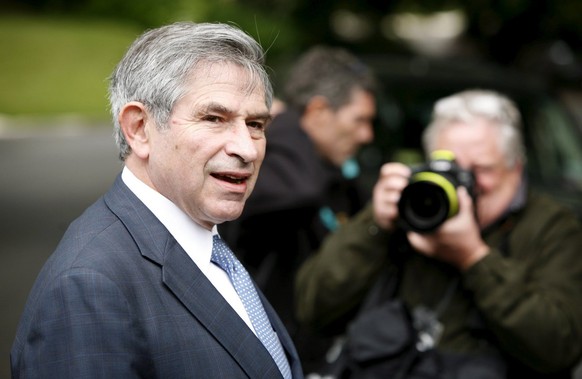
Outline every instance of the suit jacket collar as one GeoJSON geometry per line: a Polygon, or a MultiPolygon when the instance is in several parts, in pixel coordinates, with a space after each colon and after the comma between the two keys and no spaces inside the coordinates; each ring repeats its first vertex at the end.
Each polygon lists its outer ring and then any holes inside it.
{"type": "MultiPolygon", "coordinates": [[[[161,266],[163,282],[167,287],[182,303],[189,311],[222,345],[251,377],[276,377],[280,374],[276,365],[263,345],[194,263],[163,225],[153,214],[129,189],[118,175],[110,191],[104,195],[105,202],[112,212],[120,219],[134,239],[143,257],[156,264],[161,266]],[[265,355],[264,359],[257,359],[257,354],[265,355]]],[[[269,317],[274,326],[289,357],[290,364],[297,359],[297,353],[282,323],[259,290],[260,295],[269,317]]]]}

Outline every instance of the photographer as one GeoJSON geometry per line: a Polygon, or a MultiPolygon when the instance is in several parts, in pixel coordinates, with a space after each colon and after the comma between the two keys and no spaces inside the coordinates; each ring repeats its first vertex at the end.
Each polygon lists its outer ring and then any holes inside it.
{"type": "Polygon", "coordinates": [[[568,378],[582,353],[582,260],[579,255],[582,248],[582,227],[574,215],[548,198],[529,189],[524,173],[525,157],[518,110],[508,98],[492,91],[473,90],[459,93],[435,103],[432,121],[423,134],[424,151],[450,150],[460,167],[474,174],[474,188],[459,187],[455,194],[459,210],[433,231],[420,232],[404,227],[398,210],[402,192],[410,184],[411,168],[398,163],[385,163],[375,186],[372,203],[338,231],[328,237],[317,254],[304,263],[298,274],[296,283],[297,313],[302,322],[323,333],[341,335],[347,333],[347,341],[343,347],[344,375],[358,378],[360,371],[373,378],[369,371],[376,371],[379,377],[400,377],[468,378],[524,377],[531,378],[568,378]],[[373,324],[375,308],[397,298],[409,312],[412,322],[401,324],[384,314],[379,324],[373,324]],[[415,322],[425,325],[405,344],[394,340],[405,335],[415,322]]]}

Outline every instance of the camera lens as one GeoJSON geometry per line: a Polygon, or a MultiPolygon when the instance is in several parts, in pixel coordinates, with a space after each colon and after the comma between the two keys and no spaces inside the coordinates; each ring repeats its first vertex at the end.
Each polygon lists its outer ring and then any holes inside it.
{"type": "Polygon", "coordinates": [[[432,182],[426,181],[420,181],[410,184],[403,190],[399,204],[399,212],[402,220],[408,228],[422,232],[427,232],[435,229],[443,223],[449,216],[450,205],[448,196],[445,190],[440,186],[432,182]]]}
{"type": "Polygon", "coordinates": [[[398,204],[400,225],[404,228],[422,233],[427,233],[437,229],[443,222],[459,213],[459,200],[456,192],[458,186],[464,186],[475,202],[474,185],[474,176],[472,172],[464,170],[456,164],[453,152],[446,150],[436,150],[431,155],[431,161],[419,167],[414,168],[408,184],[403,190],[398,204]]]}

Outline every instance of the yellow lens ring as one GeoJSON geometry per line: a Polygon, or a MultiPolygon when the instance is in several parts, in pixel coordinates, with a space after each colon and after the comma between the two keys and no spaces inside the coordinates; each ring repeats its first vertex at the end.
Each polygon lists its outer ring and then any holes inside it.
{"type": "Polygon", "coordinates": [[[455,160],[455,153],[449,150],[436,150],[431,153],[431,159],[434,160],[442,160],[451,161],[455,160]]]}
{"type": "Polygon", "coordinates": [[[441,175],[433,172],[420,172],[413,175],[412,182],[428,182],[433,183],[442,188],[445,192],[450,204],[450,210],[449,208],[448,218],[449,218],[457,214],[459,207],[458,198],[456,194],[456,188],[451,182],[441,175]]]}

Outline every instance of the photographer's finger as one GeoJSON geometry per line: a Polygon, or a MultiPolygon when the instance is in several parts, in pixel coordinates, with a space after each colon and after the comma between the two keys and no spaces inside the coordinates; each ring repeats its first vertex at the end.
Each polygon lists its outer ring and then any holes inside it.
{"type": "Polygon", "coordinates": [[[399,176],[405,178],[409,178],[411,174],[411,170],[408,166],[398,162],[389,162],[391,163],[386,163],[381,167],[380,172],[380,177],[399,176]]]}
{"type": "Polygon", "coordinates": [[[382,193],[382,196],[375,196],[373,200],[375,222],[384,229],[388,230],[392,229],[394,222],[398,215],[397,202],[393,201],[394,196],[392,192],[382,193]]]}
{"type": "Polygon", "coordinates": [[[457,191],[457,194],[459,199],[460,209],[463,210],[467,210],[472,212],[474,206],[473,201],[466,188],[462,186],[460,186],[457,191]]]}

